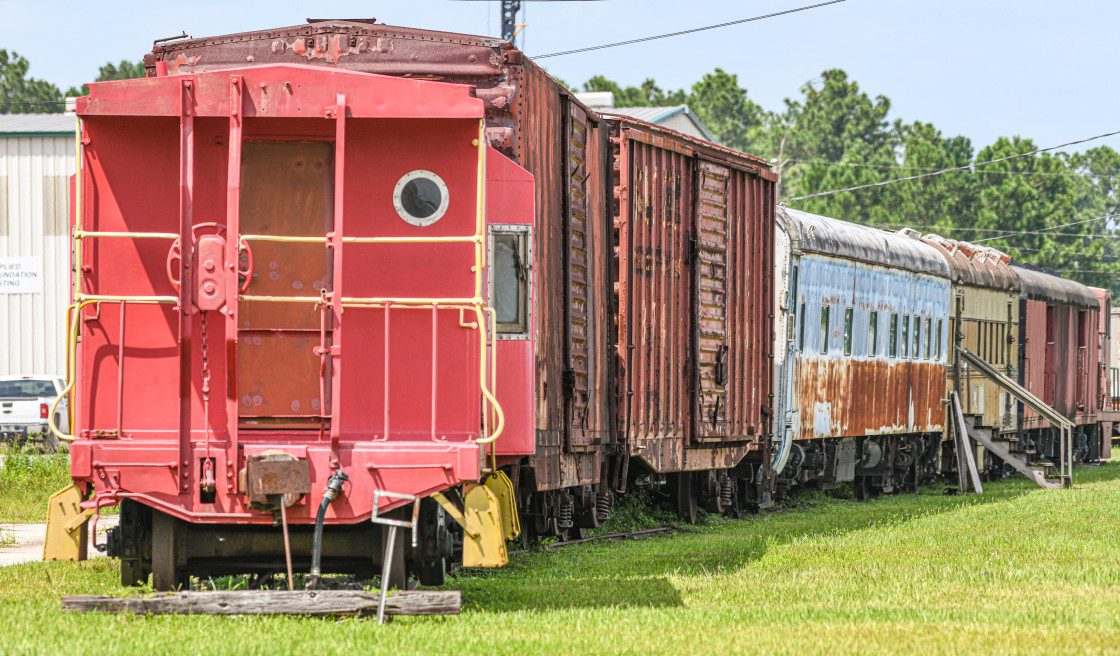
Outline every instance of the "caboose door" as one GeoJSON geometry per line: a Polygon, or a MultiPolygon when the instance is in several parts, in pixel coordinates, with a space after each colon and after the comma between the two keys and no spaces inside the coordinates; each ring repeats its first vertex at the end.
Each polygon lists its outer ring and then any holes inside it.
{"type": "Polygon", "coordinates": [[[329,327],[314,300],[332,285],[332,261],[322,240],[332,228],[334,198],[333,142],[326,141],[245,141],[242,147],[239,229],[251,249],[254,263],[246,295],[252,297],[308,297],[308,302],[275,302],[263,300],[242,300],[238,306],[237,391],[239,424],[243,427],[271,427],[302,428],[317,427],[326,406],[322,395],[323,359],[315,352],[322,339],[331,340],[329,327]],[[319,240],[300,242],[299,237],[319,240]]]}

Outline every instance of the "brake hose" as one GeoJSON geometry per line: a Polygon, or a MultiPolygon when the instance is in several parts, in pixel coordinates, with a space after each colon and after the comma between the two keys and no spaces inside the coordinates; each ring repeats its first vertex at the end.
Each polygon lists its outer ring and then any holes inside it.
{"type": "Polygon", "coordinates": [[[307,590],[317,588],[321,574],[321,559],[323,528],[327,508],[333,500],[341,494],[344,483],[348,481],[348,476],[339,469],[329,479],[320,504],[315,524],[312,551],[312,563],[309,577],[306,586],[307,590]]]}

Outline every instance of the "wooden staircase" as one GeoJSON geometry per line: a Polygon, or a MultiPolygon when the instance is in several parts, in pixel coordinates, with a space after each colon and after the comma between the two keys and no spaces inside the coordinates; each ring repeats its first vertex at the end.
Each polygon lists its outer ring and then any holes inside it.
{"type": "Polygon", "coordinates": [[[1063,487],[1062,477],[1053,475],[1054,463],[1037,459],[1035,449],[1020,447],[1018,438],[1012,435],[1003,434],[996,428],[976,426],[980,415],[965,415],[965,429],[969,437],[982,445],[989,451],[1043,488],[1056,489],[1063,487]]]}
{"type": "Polygon", "coordinates": [[[1039,459],[1036,451],[1025,444],[1021,445],[1015,436],[1002,434],[998,428],[978,426],[978,415],[966,415],[962,412],[959,397],[954,393],[949,393],[958,434],[977,442],[1008,464],[1044,489],[1055,489],[1072,485],[1072,437],[1074,425],[1065,417],[977,355],[966,349],[957,346],[958,356],[974,370],[988,378],[1015,398],[1043,416],[1062,432],[1062,455],[1058,464],[1039,459]]]}

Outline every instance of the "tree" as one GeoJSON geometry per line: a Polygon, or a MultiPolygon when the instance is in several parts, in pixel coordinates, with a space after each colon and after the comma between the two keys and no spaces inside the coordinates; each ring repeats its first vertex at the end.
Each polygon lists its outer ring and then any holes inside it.
{"type": "Polygon", "coordinates": [[[750,152],[759,138],[759,131],[764,123],[765,114],[761,108],[748,98],[747,90],[739,86],[737,75],[726,73],[722,68],[717,68],[711,73],[707,74],[693,86],[686,100],[689,107],[722,145],[750,152]]]}
{"type": "Polygon", "coordinates": [[[599,92],[610,91],[614,97],[614,106],[619,107],[660,106],[677,106],[685,103],[686,95],[683,90],[667,91],[660,88],[653,79],[647,79],[638,87],[622,87],[617,83],[602,76],[598,75],[589,79],[583,86],[583,92],[599,92]]]}
{"type": "MultiPolygon", "coordinates": [[[[789,197],[877,182],[886,179],[898,163],[896,155],[901,140],[887,120],[891,102],[884,96],[869,97],[843,70],[834,69],[822,72],[820,88],[811,82],[802,87],[803,100],[786,100],[786,112],[774,120],[769,131],[769,150],[776,159],[782,180],[782,195],[789,197]]],[[[886,223],[892,220],[891,213],[884,208],[882,187],[855,194],[842,194],[806,200],[797,207],[805,210],[857,222],[886,223]]]]}
{"type": "MultiPolygon", "coordinates": [[[[93,81],[98,82],[141,78],[146,76],[146,72],[142,62],[133,63],[123,59],[117,66],[109,62],[99,68],[99,76],[93,81]]],[[[67,93],[68,97],[88,95],[90,90],[84,85],[80,88],[71,87],[67,93]]]]}
{"type": "Polygon", "coordinates": [[[48,82],[28,77],[29,61],[17,53],[0,49],[0,113],[46,113],[63,111],[62,97],[58,87],[48,82]]]}

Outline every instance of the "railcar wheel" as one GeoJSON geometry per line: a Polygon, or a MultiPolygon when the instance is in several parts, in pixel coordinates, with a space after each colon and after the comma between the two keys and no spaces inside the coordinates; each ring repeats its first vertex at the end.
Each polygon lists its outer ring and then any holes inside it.
{"type": "Polygon", "coordinates": [[[697,520],[697,498],[693,474],[689,472],[679,472],[671,475],[670,486],[674,496],[678,516],[690,524],[695,524],[697,520]]]}
{"type": "Polygon", "coordinates": [[[867,477],[865,476],[856,475],[853,481],[853,492],[856,499],[860,501],[866,501],[868,497],[867,486],[867,477]]]}
{"type": "Polygon", "coordinates": [[[446,580],[446,558],[436,558],[434,559],[424,559],[417,562],[415,574],[417,579],[422,586],[440,586],[444,584],[446,580]]]}
{"type": "Polygon", "coordinates": [[[578,540],[583,539],[586,537],[588,529],[584,527],[574,526],[566,531],[562,539],[567,540],[578,540]]]}
{"type": "Polygon", "coordinates": [[[183,566],[187,528],[177,519],[163,512],[153,511],[152,526],[152,583],[155,590],[163,592],[178,589],[189,588],[190,579],[183,566]]]}

